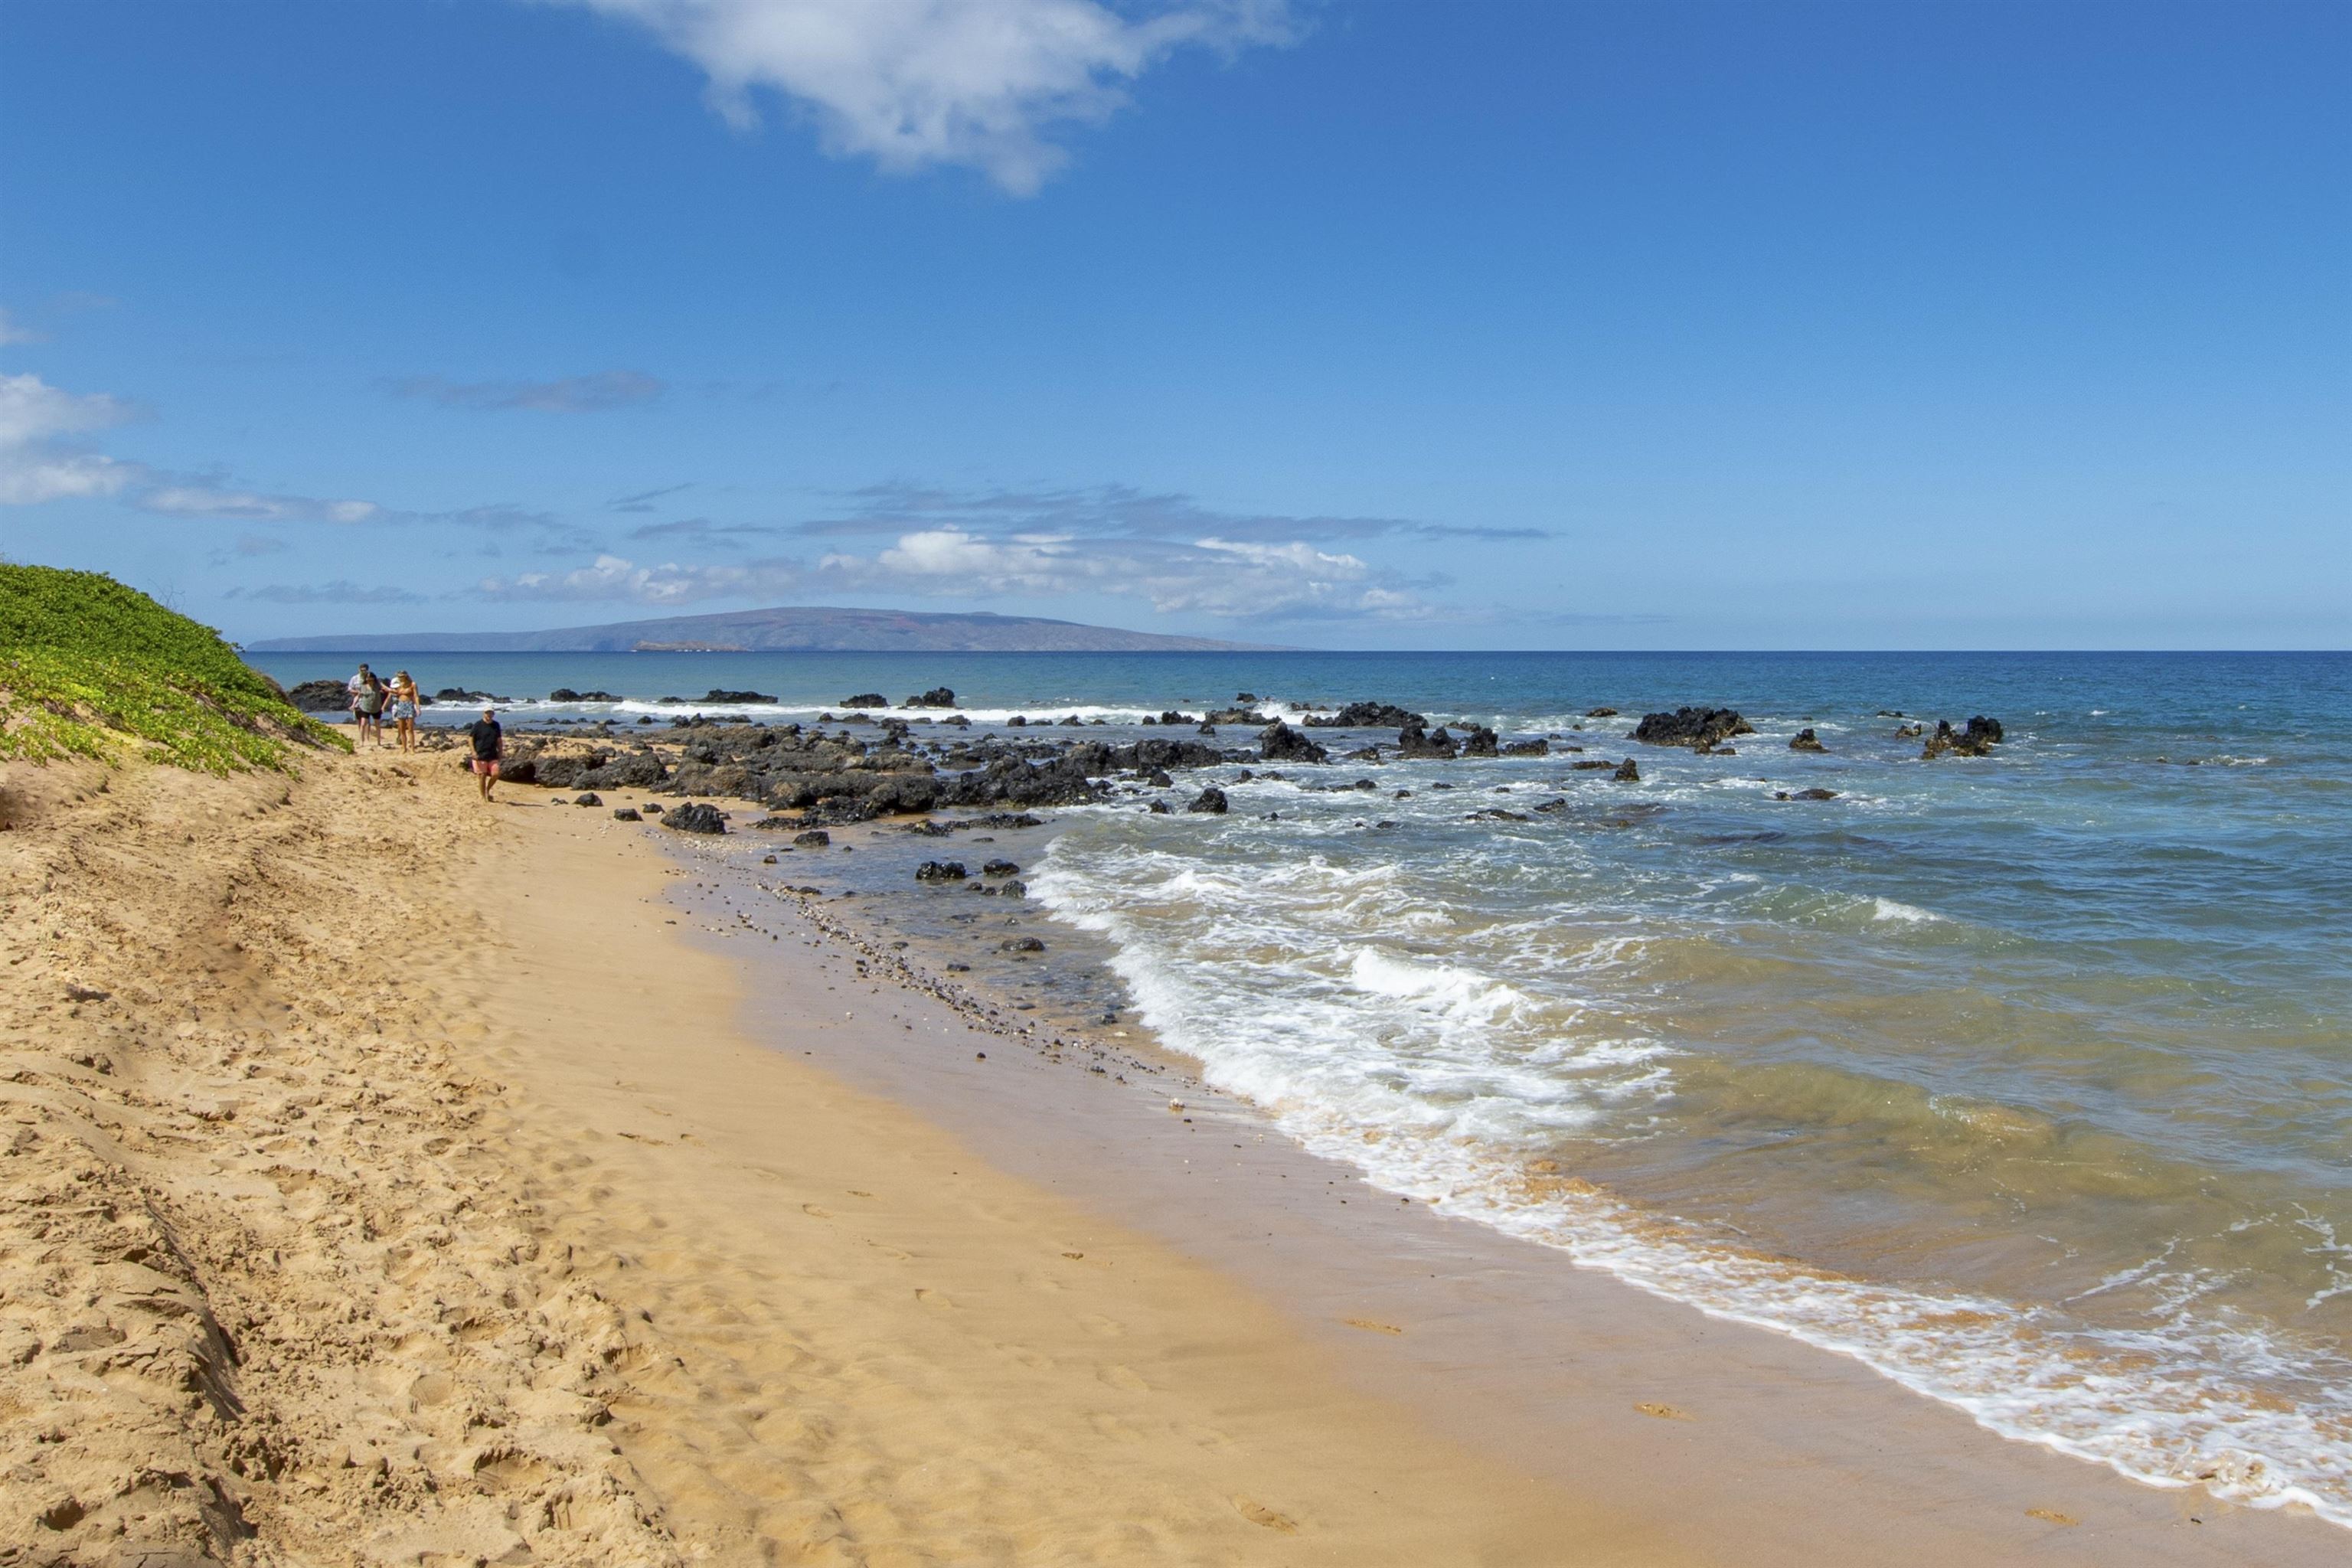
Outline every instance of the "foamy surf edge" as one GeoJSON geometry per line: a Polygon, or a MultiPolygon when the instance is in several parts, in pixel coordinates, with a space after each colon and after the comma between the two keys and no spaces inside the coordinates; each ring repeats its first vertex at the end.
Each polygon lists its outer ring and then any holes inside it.
{"type": "MultiPolygon", "coordinates": [[[[2053,1311],[1968,1292],[1940,1294],[1846,1279],[1748,1252],[1583,1184],[1533,1180],[1510,1148],[1459,1136],[1460,1126],[1403,1114],[1383,1126],[1355,1121],[1248,1055],[1224,1010],[1187,980],[1182,958],[1158,952],[1067,864],[1057,841],[1030,877],[1030,894],[1055,917],[1106,938],[1140,1021],[1171,1048],[1200,1062],[1206,1083],[1257,1105],[1307,1151],[1359,1171],[1369,1185],[1565,1254],[1575,1263],[1717,1320],[1769,1331],[1855,1362],[1910,1391],[1961,1411],[1990,1433],[2104,1467],[2137,1483],[2172,1489],[2200,1487],[2236,1505],[2266,1510],[2300,1505],[2333,1525],[2352,1529],[2352,1395],[2334,1408],[2275,1407],[2226,1376],[2231,1366],[2301,1367],[2301,1357],[2259,1327],[2221,1315],[2137,1331],[2071,1326],[2053,1311]]],[[[1478,1016],[1509,1005],[1507,986],[1461,971],[1417,967],[1366,951],[1351,959],[1351,977],[1367,995],[1478,1016]]],[[[1945,917],[1878,899],[1872,918],[1912,925],[1945,917]]]]}

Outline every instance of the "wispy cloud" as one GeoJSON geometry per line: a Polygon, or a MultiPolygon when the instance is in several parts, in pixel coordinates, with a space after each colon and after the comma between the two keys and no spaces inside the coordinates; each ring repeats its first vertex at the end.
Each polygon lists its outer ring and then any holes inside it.
{"type": "Polygon", "coordinates": [[[664,45],[707,72],[712,107],[739,129],[757,124],[756,89],[781,92],[814,121],[824,147],[835,155],[868,157],[893,174],[947,164],[977,169],[1013,195],[1033,195],[1069,157],[1048,135],[1055,126],[1101,122],[1126,102],[1125,86],[1171,52],[1191,46],[1227,50],[1286,42],[1293,35],[1285,0],[1174,0],[1112,5],[1092,0],[564,0],[646,26],[664,45]]]}
{"type": "Polygon", "coordinates": [[[667,389],[665,381],[639,370],[611,370],[539,382],[504,381],[457,383],[436,375],[395,378],[385,384],[396,395],[425,400],[445,406],[479,410],[526,410],[558,413],[600,412],[656,401],[667,389]]]}
{"type": "Polygon", "coordinates": [[[424,595],[393,585],[356,584],[344,579],[316,584],[279,584],[231,588],[223,595],[226,598],[289,605],[356,604],[361,605],[416,604],[427,602],[424,595]]]}
{"type": "Polygon", "coordinates": [[[650,512],[656,510],[652,503],[665,497],[675,495],[694,488],[696,481],[687,481],[616,498],[607,503],[608,510],[618,512],[630,513],[650,512]]]}
{"type": "Polygon", "coordinates": [[[1085,536],[1184,539],[1211,533],[1227,539],[1337,541],[1392,537],[1472,542],[1528,541],[1550,537],[1542,529],[1456,524],[1391,517],[1235,512],[1210,508],[1181,492],[1150,492],[1125,485],[1034,489],[955,490],[892,482],[847,492],[850,509],[843,514],[798,523],[796,531],[812,537],[897,532],[911,529],[941,528],[974,533],[1049,532],[1085,536]]]}
{"type": "Polygon", "coordinates": [[[820,560],[816,575],[827,587],[964,598],[1031,597],[1095,595],[1140,597],[1161,614],[1198,613],[1232,620],[1318,617],[1419,618],[1433,612],[1411,584],[1352,554],[1324,550],[1307,541],[1271,542],[1206,536],[1192,541],[1084,539],[1045,532],[992,539],[950,528],[907,533],[871,557],[835,552],[820,560]]]}
{"type": "Polygon", "coordinates": [[[379,520],[386,515],[384,508],[366,500],[325,499],[285,494],[268,494],[199,482],[164,484],[139,492],[132,502],[142,510],[167,516],[269,522],[310,522],[355,524],[379,520]]]}
{"type": "Polygon", "coordinates": [[[34,374],[0,374],[0,504],[33,504],[54,500],[116,494],[132,481],[139,472],[135,466],[77,447],[69,439],[119,425],[134,415],[132,405],[105,395],[78,395],[51,385],[34,374]]]}
{"type": "Polygon", "coordinates": [[[664,539],[687,540],[728,546],[750,539],[773,536],[795,531],[788,526],[748,523],[718,523],[703,517],[638,527],[629,531],[628,538],[642,541],[664,539]]]}
{"type": "Polygon", "coordinates": [[[19,321],[4,307],[0,307],[0,346],[15,344],[38,342],[46,340],[46,334],[26,327],[19,321]]]}
{"type": "Polygon", "coordinates": [[[602,601],[670,605],[723,598],[755,598],[784,593],[801,582],[798,563],[779,559],[720,565],[691,565],[674,563],[643,566],[623,557],[604,553],[591,565],[565,573],[524,573],[509,578],[484,578],[476,588],[479,596],[499,601],[602,601]]]}

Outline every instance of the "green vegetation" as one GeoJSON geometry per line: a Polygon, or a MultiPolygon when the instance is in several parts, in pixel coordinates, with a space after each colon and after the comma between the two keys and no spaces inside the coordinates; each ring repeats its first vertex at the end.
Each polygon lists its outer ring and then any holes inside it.
{"type": "Polygon", "coordinates": [[[128,753],[215,775],[260,767],[292,772],[296,745],[350,748],[336,731],[291,708],[273,683],[246,664],[217,634],[104,574],[0,563],[0,759],[46,760],[81,756],[114,763],[128,753]]]}

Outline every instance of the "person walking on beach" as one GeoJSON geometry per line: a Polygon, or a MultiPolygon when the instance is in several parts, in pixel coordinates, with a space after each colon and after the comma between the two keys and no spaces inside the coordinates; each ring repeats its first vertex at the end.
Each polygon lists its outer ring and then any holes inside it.
{"type": "Polygon", "coordinates": [[[502,728],[497,721],[495,710],[486,706],[479,720],[467,728],[473,753],[472,769],[477,777],[481,799],[486,803],[491,801],[493,786],[499,775],[503,740],[502,728]]]}
{"type": "Polygon", "coordinates": [[[415,751],[416,739],[415,729],[420,702],[420,694],[412,676],[405,670],[397,671],[390,687],[390,714],[395,723],[398,746],[404,753],[415,751]]]}
{"type": "Polygon", "coordinates": [[[359,728],[359,740],[363,745],[372,740],[378,747],[382,746],[380,717],[385,701],[385,690],[383,681],[362,662],[348,684],[352,709],[359,728]]]}

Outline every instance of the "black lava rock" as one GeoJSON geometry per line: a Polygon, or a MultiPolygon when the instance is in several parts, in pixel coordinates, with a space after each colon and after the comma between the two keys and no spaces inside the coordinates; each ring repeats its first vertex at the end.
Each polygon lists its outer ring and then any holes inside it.
{"type": "Polygon", "coordinates": [[[925,861],[916,870],[914,879],[919,882],[950,882],[965,880],[968,872],[960,861],[925,861]]]}
{"type": "Polygon", "coordinates": [[[1645,715],[1628,737],[1643,743],[1664,746],[1678,746],[1705,751],[1733,736],[1756,732],[1738,711],[1727,709],[1701,709],[1685,706],[1672,713],[1657,712],[1645,715]]]}
{"type": "Polygon", "coordinates": [[[641,815],[636,809],[628,807],[615,808],[613,814],[614,819],[628,822],[637,822],[642,820],[641,815]]]}
{"type": "Polygon", "coordinates": [[[1825,752],[1826,748],[1819,741],[1812,728],[1809,727],[1800,731],[1791,740],[1789,744],[1791,751],[1819,752],[1825,752]]]}
{"type": "Polygon", "coordinates": [[[316,679],[299,683],[287,693],[289,704],[303,712],[325,712],[344,710],[349,707],[350,696],[345,681],[337,679],[316,679]]]}
{"type": "Polygon", "coordinates": [[[1424,716],[1402,709],[1392,704],[1365,700],[1349,703],[1328,716],[1309,716],[1302,721],[1307,727],[1360,728],[1402,728],[1425,724],[1424,716]]]}
{"type": "Polygon", "coordinates": [[[908,698],[903,706],[910,708],[949,709],[957,706],[955,694],[951,689],[940,687],[908,698]]]}
{"type": "Polygon", "coordinates": [[[1321,763],[1328,761],[1328,753],[1324,748],[1278,719],[1259,736],[1259,756],[1261,761],[1321,763]]]}
{"type": "Polygon", "coordinates": [[[1228,812],[1229,805],[1226,795],[1220,789],[1213,785],[1203,789],[1185,809],[1191,813],[1223,815],[1228,812]]]}
{"type": "Polygon", "coordinates": [[[1968,757],[1990,756],[1992,746],[2005,739],[2000,721],[1978,714],[1968,721],[1964,731],[1955,732],[1948,721],[1938,721],[1936,731],[1927,740],[1921,754],[1924,761],[1948,754],[1968,757]]]}
{"type": "Polygon", "coordinates": [[[854,696],[842,700],[840,706],[849,709],[884,708],[889,706],[887,697],[879,693],[869,692],[854,696]]]}
{"type": "Polygon", "coordinates": [[[722,816],[717,808],[707,804],[698,802],[686,805],[667,813],[662,819],[664,826],[681,831],[710,835],[722,835],[728,831],[722,816]]]}
{"type": "Polygon", "coordinates": [[[831,842],[829,832],[820,828],[803,831],[795,835],[793,842],[798,847],[827,847],[831,842]]]}

